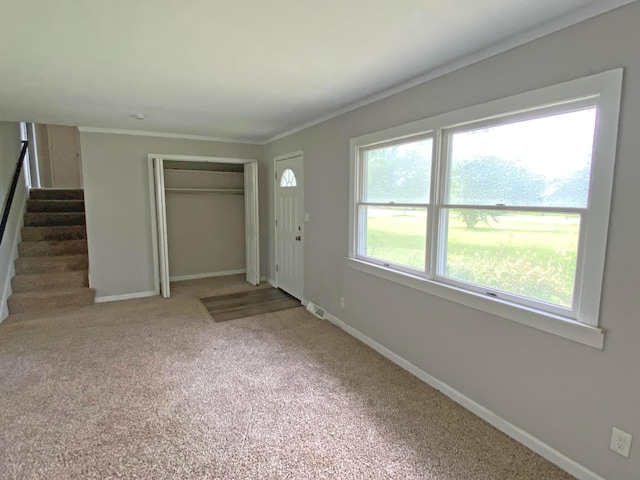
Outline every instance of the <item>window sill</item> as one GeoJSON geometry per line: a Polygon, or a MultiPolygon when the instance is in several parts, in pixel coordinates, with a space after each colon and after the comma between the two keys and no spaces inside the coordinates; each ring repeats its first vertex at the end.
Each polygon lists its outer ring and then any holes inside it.
{"type": "Polygon", "coordinates": [[[605,333],[602,329],[580,323],[570,319],[506,302],[498,299],[489,298],[453,287],[387,268],[351,258],[347,258],[347,263],[350,268],[402,285],[464,305],[549,333],[598,349],[603,350],[605,333]]]}

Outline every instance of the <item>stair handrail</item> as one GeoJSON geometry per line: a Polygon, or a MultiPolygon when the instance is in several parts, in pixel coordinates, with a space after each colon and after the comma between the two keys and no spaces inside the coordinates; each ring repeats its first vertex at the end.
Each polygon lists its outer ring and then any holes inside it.
{"type": "Polygon", "coordinates": [[[8,195],[6,196],[3,208],[2,218],[0,222],[0,245],[1,245],[8,220],[10,209],[13,202],[18,181],[21,173],[22,167],[28,146],[28,141],[24,140],[22,144],[21,152],[17,163],[8,195]]]}

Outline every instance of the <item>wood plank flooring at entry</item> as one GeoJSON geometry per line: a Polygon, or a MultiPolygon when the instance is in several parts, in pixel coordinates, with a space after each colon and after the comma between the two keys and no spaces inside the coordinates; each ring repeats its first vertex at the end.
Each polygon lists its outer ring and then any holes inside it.
{"type": "Polygon", "coordinates": [[[254,316],[298,307],[302,307],[300,301],[281,290],[276,288],[266,288],[243,292],[205,298],[201,299],[201,301],[207,309],[214,321],[219,322],[254,316]]]}

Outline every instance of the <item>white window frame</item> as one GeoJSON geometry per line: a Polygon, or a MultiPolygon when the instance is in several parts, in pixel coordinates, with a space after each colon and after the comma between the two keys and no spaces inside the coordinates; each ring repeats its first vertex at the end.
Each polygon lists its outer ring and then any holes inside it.
{"type": "MultiPolygon", "coordinates": [[[[432,195],[427,202],[406,203],[400,202],[370,202],[363,199],[364,194],[365,178],[366,172],[364,167],[358,169],[358,180],[357,185],[358,193],[356,197],[356,216],[363,206],[400,208],[405,207],[409,208],[416,207],[425,209],[427,216],[427,223],[426,228],[427,238],[425,255],[426,259],[426,263],[423,269],[416,269],[406,265],[397,264],[392,261],[369,256],[358,253],[364,244],[366,234],[364,230],[365,223],[362,216],[356,221],[359,231],[356,237],[362,244],[356,246],[356,258],[377,265],[390,268],[410,274],[424,276],[428,270],[430,254],[428,249],[431,218],[433,211],[432,195]]],[[[358,150],[363,153],[372,150],[426,140],[432,140],[434,146],[436,141],[433,136],[433,132],[428,132],[379,144],[375,144],[364,146],[358,150]]],[[[433,151],[432,153],[432,177],[433,175],[433,151]]]]}
{"type": "Polygon", "coordinates": [[[620,68],[428,118],[351,139],[350,216],[348,265],[353,268],[416,289],[600,349],[604,347],[604,332],[598,325],[614,171],[623,72],[620,68]],[[436,241],[439,234],[440,214],[443,208],[456,208],[445,203],[446,186],[447,150],[444,143],[451,132],[476,128],[479,122],[514,121],[550,114],[582,109],[591,106],[597,107],[597,115],[591,171],[591,181],[588,208],[581,209],[580,244],[577,262],[574,309],[540,307],[539,302],[514,301],[515,295],[488,296],[486,289],[472,289],[469,285],[436,274],[438,258],[436,241]],[[359,229],[358,208],[362,203],[363,171],[361,153],[368,149],[397,144],[433,136],[431,195],[428,207],[427,255],[424,272],[409,269],[358,254],[359,229]]]}

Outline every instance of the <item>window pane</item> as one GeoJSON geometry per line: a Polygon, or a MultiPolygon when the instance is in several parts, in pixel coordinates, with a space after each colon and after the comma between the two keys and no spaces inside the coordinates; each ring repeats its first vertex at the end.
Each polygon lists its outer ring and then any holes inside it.
{"type": "Polygon", "coordinates": [[[450,138],[450,163],[448,196],[450,204],[489,205],[502,204],[520,206],[549,206],[587,208],[592,153],[596,116],[596,108],[589,109],[452,134],[450,138]]]}
{"type": "Polygon", "coordinates": [[[447,210],[443,213],[448,220],[445,267],[440,274],[455,279],[561,306],[571,308],[574,287],[580,222],[580,215],[519,212],[491,211],[472,209],[447,210]]]}
{"type": "Polygon", "coordinates": [[[282,174],[280,182],[280,187],[287,188],[292,187],[296,187],[297,185],[295,174],[291,169],[287,168],[282,174]]]}
{"type": "Polygon", "coordinates": [[[432,138],[418,141],[365,151],[363,156],[364,166],[364,190],[363,201],[367,202],[382,203],[392,202],[401,203],[428,203],[429,199],[432,153],[432,138]]]}
{"type": "Polygon", "coordinates": [[[358,254],[379,259],[388,262],[406,266],[424,271],[425,262],[427,212],[425,208],[377,207],[367,206],[360,206],[361,233],[358,254]]]}

